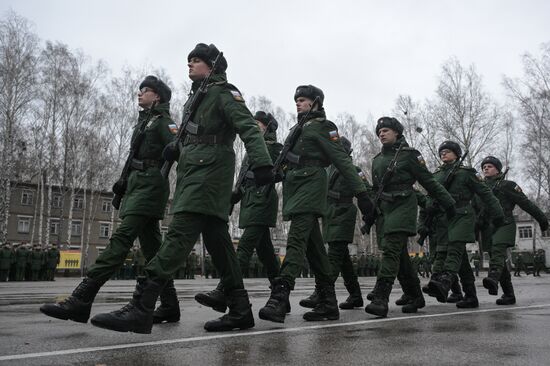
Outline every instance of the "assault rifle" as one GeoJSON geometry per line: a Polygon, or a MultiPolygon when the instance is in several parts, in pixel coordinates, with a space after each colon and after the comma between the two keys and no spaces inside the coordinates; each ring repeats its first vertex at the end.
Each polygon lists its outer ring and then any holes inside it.
{"type": "MultiPolygon", "coordinates": [[[[419,236],[417,243],[421,246],[423,246],[424,242],[428,235],[434,219],[434,214],[437,209],[437,205],[434,203],[429,211],[426,216],[424,225],[427,230],[419,236]]],[[[451,184],[454,177],[456,171],[462,164],[469,152],[467,149],[459,161],[451,168],[445,179],[443,183],[443,187],[448,190],[451,184]]]]}
{"type": "MultiPolygon", "coordinates": [[[[404,146],[403,144],[400,144],[393,158],[390,162],[381,180],[379,185],[375,196],[373,201],[373,205],[376,209],[383,193],[385,187],[389,182],[395,171],[397,165],[397,161],[400,154],[404,146]]],[[[371,215],[371,219],[367,220],[364,220],[364,224],[360,229],[362,234],[364,235],[370,232],[370,228],[374,223],[376,215],[371,215]]]]}
{"type": "Polygon", "coordinates": [[[503,181],[504,181],[507,174],[509,170],[509,167],[507,167],[501,176],[498,180],[495,185],[492,189],[493,192],[495,192],[499,187],[503,181]]]}
{"type": "Polygon", "coordinates": [[[125,193],[127,188],[128,178],[131,171],[132,166],[132,162],[135,158],[140,147],[144,139],[145,135],[145,129],[153,116],[152,112],[156,104],[155,101],[148,111],[147,116],[139,127],[138,133],[132,142],[129,153],[119,179],[113,186],[113,190],[114,196],[112,200],[112,204],[114,208],[118,210],[120,206],[121,201],[125,193]]]}
{"type": "MultiPolygon", "coordinates": [[[[306,122],[309,115],[312,112],[313,108],[319,100],[319,96],[316,96],[313,101],[311,105],[311,109],[304,115],[296,125],[292,127],[289,134],[286,139],[281,152],[274,163],[273,168],[273,173],[275,177],[281,170],[284,163],[286,163],[290,151],[295,145],[298,139],[301,134],[303,127],[306,122]]],[[[269,194],[271,190],[275,183],[274,182],[262,188],[264,189],[263,193],[269,194]]]]}
{"type": "MultiPolygon", "coordinates": [[[[212,62],[211,71],[202,81],[199,87],[189,98],[185,104],[185,106],[181,124],[179,127],[175,140],[177,145],[182,143],[188,132],[196,136],[199,132],[199,125],[192,122],[191,119],[204,97],[207,93],[210,80],[212,75],[215,71],[216,65],[223,55],[221,51],[212,62]]],[[[164,178],[167,178],[174,161],[165,161],[161,169],[161,173],[164,178]]]]}

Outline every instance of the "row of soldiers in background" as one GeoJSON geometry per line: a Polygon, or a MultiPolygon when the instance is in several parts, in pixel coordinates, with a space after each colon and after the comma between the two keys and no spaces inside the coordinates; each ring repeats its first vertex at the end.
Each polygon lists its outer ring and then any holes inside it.
{"type": "Polygon", "coordinates": [[[54,273],[60,259],[60,253],[56,245],[50,245],[44,251],[38,244],[33,247],[29,244],[13,244],[5,243],[0,246],[0,282],[11,281],[54,281],[54,273]]]}

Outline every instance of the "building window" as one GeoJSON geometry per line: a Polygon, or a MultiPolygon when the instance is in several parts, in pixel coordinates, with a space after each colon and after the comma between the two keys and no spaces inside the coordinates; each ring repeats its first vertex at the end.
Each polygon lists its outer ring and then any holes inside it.
{"type": "Polygon", "coordinates": [[[50,235],[58,235],[59,233],[59,229],[60,223],[58,219],[54,219],[50,220],[50,235]]]}
{"type": "Polygon", "coordinates": [[[21,204],[24,205],[32,205],[33,203],[33,193],[35,192],[28,190],[23,190],[22,193],[21,200],[21,204]]]}
{"type": "Polygon", "coordinates": [[[54,194],[52,198],[52,202],[51,204],[52,208],[61,208],[62,206],[62,196],[58,194],[54,194]]]}
{"type": "Polygon", "coordinates": [[[99,236],[101,238],[109,238],[111,229],[111,225],[108,223],[100,223],[99,236]]]}
{"type": "Polygon", "coordinates": [[[84,209],[83,208],[83,197],[74,197],[73,205],[73,209],[78,210],[84,209]]]}
{"type": "Polygon", "coordinates": [[[533,237],[533,233],[532,228],[531,226],[520,226],[518,227],[519,237],[520,239],[531,238],[533,237]]]}
{"type": "Polygon", "coordinates": [[[110,212],[112,211],[112,207],[111,202],[110,200],[104,200],[106,199],[102,200],[102,212],[110,212]]]}
{"type": "Polygon", "coordinates": [[[18,219],[18,233],[24,234],[28,234],[30,231],[30,229],[31,217],[23,217],[19,216],[18,219]]]}
{"type": "Polygon", "coordinates": [[[80,221],[75,221],[73,220],[71,224],[71,235],[74,236],[80,236],[82,233],[82,222],[80,221]]]}
{"type": "Polygon", "coordinates": [[[546,238],[550,237],[550,229],[547,230],[542,232],[542,237],[546,238]]]}

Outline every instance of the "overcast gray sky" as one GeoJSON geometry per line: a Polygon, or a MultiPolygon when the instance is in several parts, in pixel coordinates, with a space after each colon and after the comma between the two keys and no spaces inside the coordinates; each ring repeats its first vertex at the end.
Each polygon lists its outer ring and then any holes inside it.
{"type": "Polygon", "coordinates": [[[225,53],[228,63],[228,77],[245,95],[264,95],[288,111],[294,111],[292,96],[297,84],[312,83],[325,91],[325,106],[330,117],[342,112],[352,113],[363,122],[370,112],[374,117],[390,114],[398,94],[409,94],[417,100],[433,96],[442,63],[455,55],[463,65],[475,64],[479,73],[483,75],[486,88],[502,101],[501,75],[521,76],[521,55],[527,51],[537,54],[541,43],[550,41],[550,1],[471,0],[453,1],[432,0],[414,1],[239,1],[214,1],[72,0],[0,0],[0,9],[3,14],[10,8],[34,23],[37,34],[44,40],[58,40],[74,48],[79,48],[95,60],[103,59],[116,73],[124,63],[138,67],[146,63],[167,69],[176,85],[187,79],[186,56],[197,42],[214,43],[225,53]]]}

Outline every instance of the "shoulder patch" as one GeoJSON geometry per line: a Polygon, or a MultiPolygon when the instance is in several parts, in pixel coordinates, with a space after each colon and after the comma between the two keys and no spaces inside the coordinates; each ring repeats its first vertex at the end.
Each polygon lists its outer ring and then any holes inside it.
{"type": "Polygon", "coordinates": [[[418,152],[417,157],[416,157],[418,161],[421,165],[425,166],[426,164],[425,160],[420,152],[418,152]]]}
{"type": "Polygon", "coordinates": [[[519,193],[522,193],[523,192],[521,188],[518,184],[515,184],[514,190],[519,193]]]}
{"type": "Polygon", "coordinates": [[[177,134],[178,130],[178,128],[176,124],[172,122],[168,126],[169,131],[173,134],[177,134]]]}
{"type": "Polygon", "coordinates": [[[329,137],[331,141],[338,141],[340,137],[337,130],[331,130],[333,131],[329,131],[329,137]]]}
{"type": "Polygon", "coordinates": [[[244,102],[244,99],[239,91],[230,89],[230,92],[235,100],[240,102],[244,102]]]}

